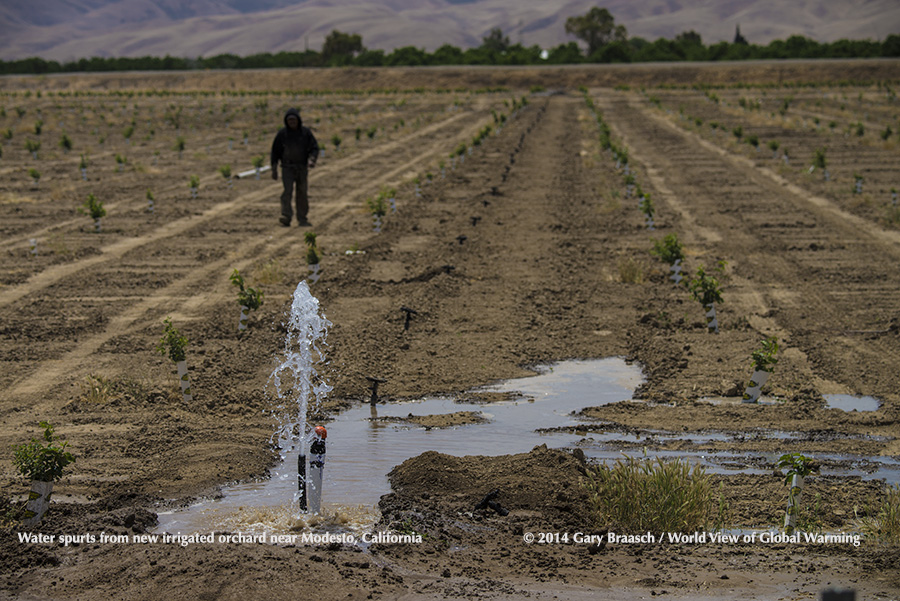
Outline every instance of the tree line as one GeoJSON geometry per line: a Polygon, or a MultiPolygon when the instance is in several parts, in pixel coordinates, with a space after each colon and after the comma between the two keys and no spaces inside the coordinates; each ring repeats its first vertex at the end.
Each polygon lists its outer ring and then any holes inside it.
{"type": "Polygon", "coordinates": [[[234,54],[221,54],[211,57],[186,58],[180,57],[92,57],[62,63],[37,57],[11,61],[0,60],[0,74],[38,74],[109,71],[295,68],[299,67],[473,65],[522,65],[691,61],[736,61],[743,60],[900,57],[900,35],[891,34],[883,41],[841,39],[825,44],[800,35],[762,45],[749,43],[737,29],[734,41],[704,45],[700,35],[693,31],[684,32],[672,39],[660,38],[652,42],[640,37],[629,37],[624,25],[617,25],[607,9],[592,8],[587,14],[566,19],[566,33],[584,42],[586,50],[573,41],[549,49],[512,43],[499,27],[491,30],[478,47],[463,49],[446,44],[431,52],[411,46],[401,47],[389,52],[364,48],[361,35],[332,31],[326,38],[321,51],[262,53],[242,57],[234,54]]]}

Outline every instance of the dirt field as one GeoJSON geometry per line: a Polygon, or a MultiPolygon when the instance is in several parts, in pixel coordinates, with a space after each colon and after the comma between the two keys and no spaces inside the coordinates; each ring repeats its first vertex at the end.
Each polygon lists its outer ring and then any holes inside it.
{"type": "MultiPolygon", "coordinates": [[[[284,315],[295,287],[308,273],[303,228],[277,225],[280,183],[249,176],[228,187],[218,167],[249,170],[253,156],[265,155],[286,107],[298,105],[327,152],[311,175],[311,221],[322,252],[322,278],[310,287],[331,323],[325,379],[335,387],[318,419],[369,398],[367,375],[387,379],[379,391],[388,403],[428,395],[466,396],[473,387],[530,374],[529,367],[565,360],[620,356],[641,366],[646,379],[631,400],[585,409],[584,445],[653,453],[734,454],[734,469],[719,473],[728,527],[778,527],[788,491],[767,457],[793,451],[819,458],[823,474],[808,479],[802,518],[826,532],[852,532],[886,493],[878,468],[896,483],[900,408],[900,217],[890,195],[898,175],[897,60],[840,63],[577,70],[530,74],[525,70],[388,70],[381,79],[365,69],[335,72],[333,88],[469,88],[465,91],[305,94],[264,91],[275,74],[101,75],[2,80],[0,131],[9,128],[0,163],[0,383],[0,447],[8,449],[36,434],[38,420],[51,421],[79,458],[57,487],[41,533],[141,533],[152,530],[159,510],[186,505],[230,483],[264,476],[275,460],[265,386],[284,339],[284,315]],[[685,243],[685,273],[725,260],[719,334],[708,334],[701,305],[667,279],[667,266],[650,255],[651,241],[673,232],[685,243]],[[599,144],[596,119],[577,86],[584,85],[656,208],[656,231],[648,231],[636,199],[626,197],[623,170],[599,144]],[[750,373],[750,354],[766,336],[778,336],[781,354],[760,406],[739,402],[750,373]],[[193,401],[183,402],[172,364],[154,350],[169,315],[187,337],[193,401]],[[235,268],[265,291],[265,303],[240,335],[235,290],[227,278],[235,268]],[[815,86],[717,89],[718,103],[701,90],[639,87],[679,82],[817,82],[815,86]],[[364,202],[385,186],[397,188],[396,207],[376,234],[364,202]],[[826,409],[829,394],[871,395],[882,401],[876,412],[826,409]],[[449,154],[498,118],[508,121],[452,170],[449,154]],[[101,233],[77,210],[91,192],[107,206],[101,233]],[[826,148],[830,180],[809,169],[815,148],[826,148]],[[760,139],[759,152],[732,134],[737,126],[760,139]],[[617,432],[641,439],[601,442],[591,436],[617,432]],[[789,151],[788,163],[767,148],[772,139],[789,151]],[[194,92],[128,95],[129,88],[194,92]],[[535,78],[561,90],[530,93],[535,78]],[[872,85],[824,85],[852,76],[872,85]],[[25,139],[41,141],[37,160],[25,147],[25,139]],[[191,174],[201,178],[197,199],[188,190],[191,174]],[[401,306],[417,310],[407,331],[401,306]],[[73,141],[70,153],[57,146],[63,132],[73,141]],[[862,193],[853,193],[855,172],[863,176],[862,193]],[[84,180],[78,168],[82,152],[89,162],[84,180]]],[[[3,516],[0,599],[294,598],[313,585],[319,599],[594,598],[810,599],[829,586],[855,588],[864,600],[900,597],[900,548],[867,540],[853,544],[621,544],[599,550],[578,544],[524,544],[526,532],[606,532],[590,511],[582,452],[541,448],[516,456],[462,458],[426,452],[394,468],[377,529],[421,533],[425,540],[416,545],[143,545],[19,543],[15,516],[27,489],[7,454],[1,455],[3,516]],[[472,509],[494,487],[509,516],[472,509]]],[[[303,88],[324,87],[320,71],[303,88]]],[[[423,428],[447,424],[418,419],[423,428]]]]}

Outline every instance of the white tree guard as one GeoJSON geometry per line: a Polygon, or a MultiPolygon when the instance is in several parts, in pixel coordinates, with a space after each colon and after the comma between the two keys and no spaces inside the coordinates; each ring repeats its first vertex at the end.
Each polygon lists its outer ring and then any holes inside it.
{"type": "Polygon", "coordinates": [[[750,381],[745,390],[743,398],[743,402],[748,403],[756,403],[761,395],[761,389],[767,381],[770,374],[768,372],[760,370],[755,370],[751,376],[750,381]]]}
{"type": "Polygon", "coordinates": [[[177,372],[179,377],[181,390],[183,395],[183,400],[186,402],[192,401],[192,395],[186,361],[182,360],[177,363],[177,372]]]}
{"type": "Polygon", "coordinates": [[[714,303],[711,303],[705,306],[706,311],[705,315],[707,324],[708,331],[718,333],[719,327],[714,303]]]}
{"type": "Polygon", "coordinates": [[[32,528],[38,525],[49,507],[50,499],[54,483],[46,481],[33,480],[26,505],[25,518],[22,525],[27,528],[32,528]]]}

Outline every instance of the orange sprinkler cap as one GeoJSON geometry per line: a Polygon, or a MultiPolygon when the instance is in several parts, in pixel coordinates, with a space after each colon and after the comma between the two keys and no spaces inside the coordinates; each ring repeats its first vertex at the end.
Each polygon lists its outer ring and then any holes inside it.
{"type": "Polygon", "coordinates": [[[315,426],[314,431],[315,435],[323,440],[327,438],[327,431],[325,427],[323,426],[315,426]]]}

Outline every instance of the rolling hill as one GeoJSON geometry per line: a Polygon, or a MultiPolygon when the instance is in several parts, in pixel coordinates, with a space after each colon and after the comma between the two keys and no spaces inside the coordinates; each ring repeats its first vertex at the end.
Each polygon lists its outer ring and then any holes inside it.
{"type": "MultiPolygon", "coordinates": [[[[554,0],[523,2],[500,0],[195,0],[47,0],[31,3],[3,3],[0,7],[0,58],[7,60],[36,56],[60,61],[93,56],[203,56],[320,49],[325,36],[333,29],[362,35],[366,48],[389,50],[409,45],[432,51],[444,43],[464,48],[478,45],[491,28],[500,27],[514,42],[549,47],[574,40],[563,29],[567,17],[586,13],[596,3],[589,0],[554,0]]],[[[736,24],[744,36],[755,44],[800,34],[823,42],[841,39],[881,39],[900,30],[900,4],[894,0],[800,0],[791,4],[776,0],[609,0],[604,4],[631,35],[647,38],[672,37],[687,29],[699,32],[706,43],[733,39],[736,24]]]]}

